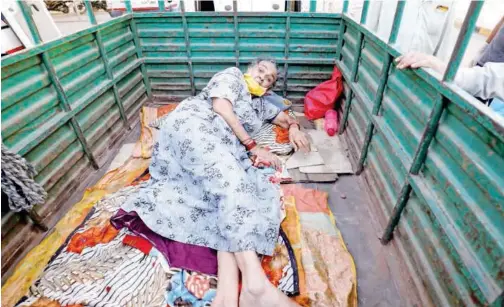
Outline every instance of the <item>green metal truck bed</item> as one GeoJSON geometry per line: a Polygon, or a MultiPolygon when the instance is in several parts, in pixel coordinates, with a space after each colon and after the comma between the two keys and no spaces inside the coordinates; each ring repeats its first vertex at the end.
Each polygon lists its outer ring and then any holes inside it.
{"type": "MultiPolygon", "coordinates": [[[[38,173],[35,179],[50,193],[47,203],[35,209],[45,222],[55,223],[50,217],[62,215],[62,205],[86,175],[106,165],[110,152],[130,127],[135,128],[140,108],[148,102],[160,103],[178,101],[201,90],[215,72],[230,66],[244,67],[257,56],[272,56],[278,60],[281,77],[275,90],[301,108],[305,93],[330,75],[334,65],[339,67],[345,78],[342,133],[348,144],[359,177],[344,178],[333,186],[319,187],[331,190],[333,210],[356,261],[360,280],[373,280],[358,288],[368,299],[360,301],[364,305],[403,306],[412,303],[437,306],[500,306],[504,298],[504,122],[452,83],[482,4],[473,1],[447,72],[442,81],[423,70],[396,70],[392,60],[400,54],[393,44],[404,5],[399,4],[390,41],[384,42],[364,27],[369,2],[365,2],[361,25],[343,14],[285,13],[256,14],[233,11],[228,13],[131,13],[55,41],[45,43],[2,60],[2,142],[34,165],[38,173]],[[385,300],[373,301],[370,292],[389,291],[385,300]],[[361,277],[367,274],[385,274],[383,279],[361,277]],[[374,229],[364,224],[368,217],[376,221],[374,229]],[[348,195],[346,204],[337,193],[348,195]],[[377,260],[376,270],[371,270],[373,260],[377,260]],[[354,193],[363,197],[353,198],[354,193]]],[[[6,273],[41,235],[23,215],[2,210],[2,272],[6,273]]]]}

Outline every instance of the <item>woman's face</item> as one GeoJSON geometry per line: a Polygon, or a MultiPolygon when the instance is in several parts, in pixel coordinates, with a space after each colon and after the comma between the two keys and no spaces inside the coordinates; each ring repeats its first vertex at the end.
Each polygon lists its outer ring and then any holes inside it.
{"type": "Polygon", "coordinates": [[[268,89],[272,87],[275,82],[277,78],[277,73],[275,65],[273,63],[266,61],[261,61],[256,65],[249,69],[248,72],[254,79],[257,82],[263,87],[268,89]]]}

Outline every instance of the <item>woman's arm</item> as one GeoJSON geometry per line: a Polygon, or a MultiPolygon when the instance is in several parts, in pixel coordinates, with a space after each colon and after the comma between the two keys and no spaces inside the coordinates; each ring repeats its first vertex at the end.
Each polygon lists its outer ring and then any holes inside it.
{"type": "Polygon", "coordinates": [[[276,125],[286,129],[290,127],[290,125],[298,124],[296,120],[290,116],[283,112],[281,112],[273,119],[272,123],[276,125]]]}
{"type": "Polygon", "coordinates": [[[275,118],[272,123],[279,126],[283,128],[289,129],[289,138],[293,147],[295,151],[301,149],[305,151],[310,151],[310,144],[306,136],[303,132],[299,130],[300,126],[296,119],[295,119],[283,112],[280,112],[275,118]]]}
{"type": "MultiPolygon", "coordinates": [[[[472,95],[483,99],[487,99],[497,97],[501,99],[504,97],[504,88],[503,84],[504,74],[504,63],[486,63],[484,67],[480,67],[460,68],[454,80],[457,85],[472,95]]],[[[424,67],[433,69],[441,73],[443,73],[446,68],[446,64],[440,60],[433,56],[415,52],[416,53],[409,53],[396,59],[398,69],[404,69],[409,67],[414,68],[424,67]]]]}
{"type": "Polygon", "coordinates": [[[230,127],[239,140],[247,147],[252,144],[254,144],[250,151],[255,158],[253,159],[254,165],[260,167],[261,165],[272,166],[277,169],[281,169],[281,164],[280,160],[276,156],[265,150],[254,145],[255,143],[246,131],[236,115],[233,110],[231,102],[229,100],[221,98],[212,98],[213,107],[214,111],[222,117],[230,127]]]}
{"type": "Polygon", "coordinates": [[[222,98],[213,98],[212,103],[213,101],[213,108],[215,112],[223,117],[223,118],[230,127],[239,140],[244,144],[251,139],[236,115],[233,110],[231,102],[226,99],[222,98]]]}

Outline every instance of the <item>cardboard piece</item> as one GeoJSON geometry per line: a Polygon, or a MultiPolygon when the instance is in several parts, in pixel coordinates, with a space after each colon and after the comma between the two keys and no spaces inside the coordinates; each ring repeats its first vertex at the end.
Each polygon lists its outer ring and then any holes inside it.
{"type": "Polygon", "coordinates": [[[353,173],[352,166],[349,160],[344,147],[338,136],[329,137],[324,131],[314,130],[306,130],[313,142],[314,146],[318,148],[318,152],[324,161],[323,165],[306,165],[300,166],[299,172],[303,173],[324,174],[333,173],[353,173]]]}
{"type": "Polygon", "coordinates": [[[298,151],[293,154],[286,162],[286,168],[288,169],[292,169],[301,167],[306,166],[320,165],[324,164],[324,161],[321,156],[318,152],[312,151],[307,153],[300,151],[298,151]]]}

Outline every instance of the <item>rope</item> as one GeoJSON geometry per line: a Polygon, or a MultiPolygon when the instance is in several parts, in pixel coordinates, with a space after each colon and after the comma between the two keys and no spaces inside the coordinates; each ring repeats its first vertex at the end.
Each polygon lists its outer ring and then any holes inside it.
{"type": "Polygon", "coordinates": [[[6,194],[9,199],[8,204],[11,211],[18,212],[24,210],[28,211],[38,204],[43,204],[47,195],[42,186],[32,179],[36,173],[32,165],[27,162],[24,158],[17,154],[10,151],[2,144],[1,147],[1,186],[2,192],[6,194]]]}

